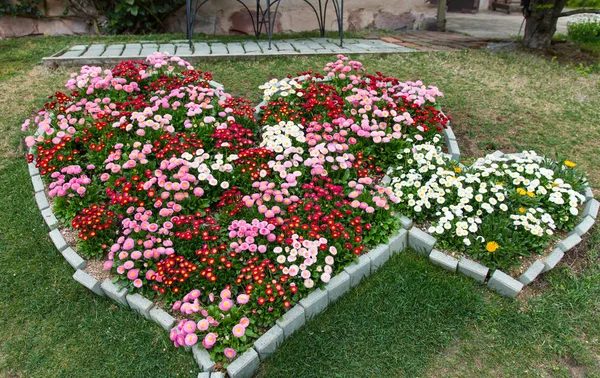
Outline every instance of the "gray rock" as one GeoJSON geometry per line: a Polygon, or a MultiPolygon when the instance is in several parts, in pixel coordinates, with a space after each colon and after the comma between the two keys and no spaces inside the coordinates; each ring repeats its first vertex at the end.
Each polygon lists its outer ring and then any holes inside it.
{"type": "Polygon", "coordinates": [[[544,271],[545,267],[545,263],[541,260],[537,260],[520,276],[519,281],[525,285],[527,285],[534,281],[537,277],[540,274],[544,271]]]}
{"type": "Polygon", "coordinates": [[[167,331],[170,331],[175,325],[176,319],[162,309],[155,307],[149,311],[150,318],[158,324],[167,331]]]}
{"type": "Polygon", "coordinates": [[[499,294],[513,298],[517,296],[522,289],[524,285],[520,282],[514,279],[508,275],[497,269],[492,275],[488,283],[488,287],[498,292],[499,294]]]}
{"type": "Polygon", "coordinates": [[[230,378],[248,378],[252,377],[254,373],[258,368],[260,364],[259,354],[253,349],[249,349],[240,356],[237,357],[227,368],[227,373],[230,378]]]}
{"type": "Polygon", "coordinates": [[[433,236],[417,228],[413,228],[409,231],[408,238],[408,243],[409,247],[413,249],[418,253],[427,256],[429,255],[435,244],[436,240],[433,236]]]}
{"type": "Polygon", "coordinates": [[[198,365],[203,372],[211,371],[215,364],[211,359],[209,352],[203,347],[196,344],[191,347],[193,356],[198,365]]]}
{"type": "Polygon", "coordinates": [[[564,256],[564,252],[560,247],[556,247],[544,260],[545,267],[543,271],[543,272],[547,272],[555,267],[561,260],[564,256]]]}
{"type": "Polygon", "coordinates": [[[133,294],[126,294],[126,298],[130,308],[146,318],[150,319],[149,310],[153,307],[153,303],[148,299],[137,293],[133,294]]]}
{"type": "Polygon", "coordinates": [[[383,264],[389,260],[390,256],[390,248],[388,244],[380,244],[367,253],[369,257],[371,264],[370,268],[371,272],[377,271],[383,264]]]}
{"type": "Polygon", "coordinates": [[[572,234],[565,239],[558,243],[556,247],[561,249],[563,252],[567,252],[572,249],[582,241],[581,237],[577,234],[572,234]]]}
{"type": "Polygon", "coordinates": [[[482,265],[464,257],[460,257],[458,264],[458,271],[463,274],[474,279],[479,282],[483,283],[486,280],[489,270],[490,269],[482,265]]]}
{"type": "Polygon", "coordinates": [[[105,293],[108,297],[121,305],[126,306],[124,307],[129,307],[126,296],[127,296],[128,292],[126,288],[120,288],[116,285],[108,278],[102,282],[101,286],[105,293]]]}
{"type": "Polygon", "coordinates": [[[596,199],[592,198],[587,202],[583,212],[582,217],[590,216],[595,219],[597,218],[598,213],[600,206],[600,204],[596,199]]]}
{"type": "Polygon", "coordinates": [[[440,251],[433,249],[429,255],[429,257],[432,263],[452,272],[456,272],[458,265],[458,260],[453,257],[443,253],[440,251]]]}
{"type": "Polygon", "coordinates": [[[296,305],[291,309],[284,314],[281,318],[276,321],[276,324],[283,330],[285,339],[291,335],[291,334],[300,328],[305,324],[305,316],[304,309],[301,305],[296,305]]]}
{"type": "Polygon", "coordinates": [[[344,271],[350,275],[350,286],[353,287],[357,286],[363,278],[368,276],[370,273],[370,260],[367,255],[363,255],[359,257],[359,261],[354,263],[344,268],[344,271]]]}
{"type": "Polygon", "coordinates": [[[593,226],[595,222],[594,218],[590,216],[586,216],[576,227],[574,231],[577,235],[582,236],[590,230],[593,226]]]}
{"type": "Polygon", "coordinates": [[[348,291],[350,287],[350,275],[344,271],[342,271],[337,275],[330,280],[325,287],[328,293],[328,299],[329,303],[333,303],[348,291]]]}
{"type": "Polygon", "coordinates": [[[328,294],[326,290],[317,289],[312,291],[308,296],[299,301],[299,305],[303,307],[306,319],[309,320],[326,309],[328,304],[328,294]]]}
{"type": "Polygon", "coordinates": [[[55,246],[59,252],[61,252],[65,250],[68,246],[64,238],[58,229],[53,229],[49,234],[50,237],[55,246]]]}
{"type": "Polygon", "coordinates": [[[390,257],[395,254],[402,252],[406,248],[408,236],[408,231],[404,229],[400,229],[397,234],[393,235],[390,239],[388,243],[390,252],[390,257]]]}
{"type": "Polygon", "coordinates": [[[402,216],[400,219],[400,222],[403,228],[408,230],[409,229],[413,226],[413,222],[412,219],[411,219],[406,216],[402,216]]]}
{"type": "Polygon", "coordinates": [[[56,217],[54,215],[50,208],[49,208],[42,210],[42,216],[44,219],[50,230],[55,230],[58,226],[58,221],[56,217]]]}
{"type": "Polygon", "coordinates": [[[261,360],[265,360],[267,358],[283,343],[284,339],[284,334],[282,329],[278,325],[274,325],[258,339],[254,342],[254,347],[258,354],[261,360]]]}
{"type": "Polygon", "coordinates": [[[96,279],[87,273],[79,269],[73,274],[73,278],[78,282],[96,294],[100,296],[104,296],[105,295],[97,279],[96,279]]]}
{"type": "Polygon", "coordinates": [[[86,261],[71,248],[70,247],[65,249],[61,252],[61,253],[67,262],[76,270],[81,270],[85,269],[86,265],[86,261]]]}
{"type": "Polygon", "coordinates": [[[35,199],[39,209],[42,211],[50,207],[47,197],[43,191],[35,193],[35,199]]]}

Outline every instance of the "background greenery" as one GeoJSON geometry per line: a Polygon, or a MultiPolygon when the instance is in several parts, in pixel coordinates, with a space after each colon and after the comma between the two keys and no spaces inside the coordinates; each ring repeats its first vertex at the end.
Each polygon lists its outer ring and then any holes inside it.
{"type": "MultiPolygon", "coordinates": [[[[486,376],[509,377],[600,377],[599,355],[600,311],[600,233],[596,227],[581,248],[570,252],[563,263],[521,294],[517,301],[499,296],[466,278],[443,271],[410,251],[396,256],[379,271],[289,339],[273,357],[260,367],[259,377],[425,377],[486,376]]],[[[47,95],[61,88],[70,71],[65,69],[49,70],[39,65],[40,60],[69,45],[91,42],[130,41],[135,37],[60,37],[0,40],[0,194],[0,359],[0,377],[195,377],[198,370],[190,355],[172,347],[165,332],[154,324],[93,294],[72,280],[72,270],[50,243],[45,224],[37,211],[23,153],[19,151],[19,128],[24,118],[40,108],[47,95]]],[[[600,112],[599,74],[585,74],[576,68],[518,51],[494,54],[483,50],[447,53],[351,56],[362,61],[366,68],[409,80],[423,79],[426,83],[438,86],[445,94],[444,108],[453,118],[453,126],[466,159],[499,149],[508,152],[531,148],[553,157],[556,152],[577,162],[596,187],[600,182],[599,126],[600,112]]],[[[258,85],[270,78],[309,69],[320,70],[331,57],[281,58],[274,57],[250,61],[196,63],[199,69],[213,71],[214,77],[233,93],[258,100],[258,85]]],[[[147,36],[157,40],[179,39],[183,36],[147,36]]]]}

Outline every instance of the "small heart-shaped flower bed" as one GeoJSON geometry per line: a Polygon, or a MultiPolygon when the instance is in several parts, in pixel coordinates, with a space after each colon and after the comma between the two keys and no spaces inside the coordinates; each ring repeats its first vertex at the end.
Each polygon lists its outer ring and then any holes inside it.
{"type": "Polygon", "coordinates": [[[39,133],[26,139],[33,152],[29,157],[46,181],[56,216],[78,233],[77,250],[86,257],[105,259],[104,268],[110,271],[118,285],[164,302],[180,323],[170,333],[175,346],[203,345],[214,360],[226,363],[245,350],[288,309],[316,288],[323,286],[369,248],[385,242],[399,227],[399,213],[424,223],[442,247],[472,256],[489,265],[506,268],[519,263],[519,256],[537,254],[552,242],[556,230],[571,230],[577,219],[586,180],[575,172],[571,163],[557,164],[528,153],[515,160],[482,159],[468,169],[443,154],[443,131],[448,122],[437,101],[443,95],[437,88],[377,74],[365,74],[361,63],[343,57],[325,66],[325,77],[311,71],[280,81],[274,79],[263,85],[264,101],[256,110],[248,100],[231,96],[212,81],[211,73],[198,71],[180,58],[155,53],[145,61],[122,62],[111,70],[85,66],[66,83],[68,91],[55,93],[33,120],[25,121],[24,130],[32,123],[39,133]]]}

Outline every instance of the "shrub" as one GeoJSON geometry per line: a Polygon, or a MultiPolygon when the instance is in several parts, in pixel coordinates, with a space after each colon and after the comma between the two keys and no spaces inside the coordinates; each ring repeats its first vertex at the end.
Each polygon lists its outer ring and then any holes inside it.
{"type": "Polygon", "coordinates": [[[568,32],[568,36],[572,39],[578,41],[588,42],[592,42],[596,41],[600,42],[600,20],[587,20],[585,21],[570,22],[567,27],[568,32]]]}

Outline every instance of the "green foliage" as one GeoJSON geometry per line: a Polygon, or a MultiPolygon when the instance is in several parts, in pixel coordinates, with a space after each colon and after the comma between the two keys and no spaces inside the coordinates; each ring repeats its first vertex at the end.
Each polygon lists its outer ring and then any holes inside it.
{"type": "Polygon", "coordinates": [[[107,32],[117,34],[126,33],[143,34],[163,31],[163,21],[171,14],[186,3],[182,0],[167,1],[153,0],[118,0],[109,2],[106,14],[108,18],[107,32]]]}
{"type": "Polygon", "coordinates": [[[41,17],[42,13],[38,7],[42,0],[20,0],[13,4],[8,0],[3,0],[0,3],[0,17],[9,15],[14,17],[19,16],[28,16],[41,17]]]}
{"type": "Polygon", "coordinates": [[[600,42],[600,22],[596,20],[586,20],[588,21],[572,22],[567,25],[568,35],[571,39],[578,41],[595,42],[600,42]]]}
{"type": "Polygon", "coordinates": [[[582,7],[591,8],[600,8],[600,0],[569,0],[567,4],[568,9],[569,8],[584,8],[582,7]]]}

